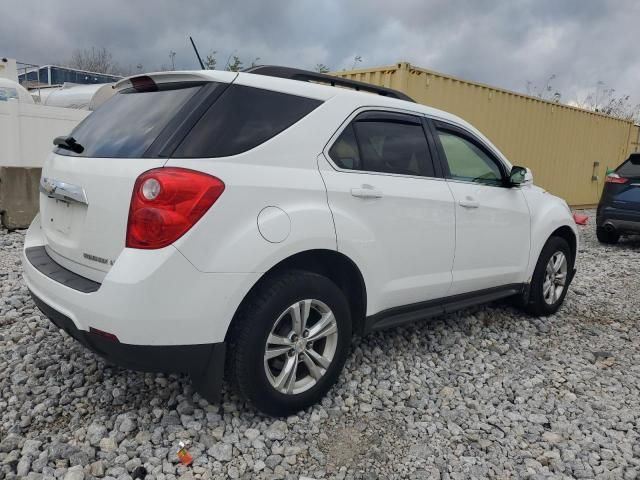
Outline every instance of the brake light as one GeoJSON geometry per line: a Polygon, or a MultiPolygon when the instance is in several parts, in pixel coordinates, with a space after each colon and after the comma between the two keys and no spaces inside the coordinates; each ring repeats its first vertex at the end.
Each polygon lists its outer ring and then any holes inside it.
{"type": "Polygon", "coordinates": [[[145,92],[156,91],[158,90],[158,86],[152,78],[148,76],[140,76],[136,77],[129,78],[134,89],[139,92],[145,92]]]}
{"type": "Polygon", "coordinates": [[[605,183],[623,184],[627,182],[628,180],[627,178],[621,177],[616,173],[610,173],[605,179],[605,183]]]}
{"type": "Polygon", "coordinates": [[[189,230],[219,198],[225,187],[224,183],[218,178],[196,171],[180,168],[167,167],[150,170],[140,175],[135,182],[130,207],[127,229],[126,244],[127,248],[156,249],[172,244],[189,230]]]}

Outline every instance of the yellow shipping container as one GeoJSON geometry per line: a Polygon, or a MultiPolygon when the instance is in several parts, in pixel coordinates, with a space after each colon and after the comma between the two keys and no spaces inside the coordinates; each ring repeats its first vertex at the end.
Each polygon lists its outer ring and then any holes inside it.
{"type": "Polygon", "coordinates": [[[607,168],[615,167],[632,152],[640,150],[639,140],[640,128],[631,122],[565,105],[554,103],[514,92],[464,80],[413,66],[407,63],[399,63],[395,65],[369,69],[335,72],[334,75],[400,90],[420,103],[453,113],[468,121],[485,134],[514,164],[531,168],[536,184],[564,198],[573,206],[593,205],[598,202],[607,168]]]}

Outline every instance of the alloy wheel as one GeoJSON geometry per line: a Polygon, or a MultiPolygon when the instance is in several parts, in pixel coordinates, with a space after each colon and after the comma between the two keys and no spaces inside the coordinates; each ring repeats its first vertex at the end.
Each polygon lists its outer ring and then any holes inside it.
{"type": "Polygon", "coordinates": [[[564,290],[567,279],[568,264],[567,259],[564,253],[560,251],[556,251],[551,257],[548,262],[546,267],[543,285],[543,298],[548,305],[553,305],[559,300],[564,290]]]}
{"type": "Polygon", "coordinates": [[[264,369],[270,383],[278,392],[289,395],[301,393],[311,388],[325,375],[335,356],[338,342],[338,329],[336,319],[330,308],[324,303],[315,299],[306,299],[297,302],[287,308],[276,320],[267,339],[264,354],[264,369]]]}

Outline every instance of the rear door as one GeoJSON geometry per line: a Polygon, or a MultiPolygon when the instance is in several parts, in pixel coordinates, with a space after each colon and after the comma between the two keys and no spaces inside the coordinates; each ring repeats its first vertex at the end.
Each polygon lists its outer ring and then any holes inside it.
{"type": "Polygon", "coordinates": [[[327,188],[329,205],[334,216],[338,249],[357,261],[366,271],[369,314],[389,308],[442,297],[446,295],[451,283],[451,271],[455,243],[453,198],[445,182],[439,178],[432,160],[433,156],[419,116],[387,111],[365,111],[351,118],[320,159],[319,167],[327,188]]]}
{"type": "Polygon", "coordinates": [[[434,121],[432,124],[443,169],[455,201],[456,229],[456,245],[451,295],[466,293],[523,282],[529,256],[530,242],[530,213],[522,191],[518,187],[510,188],[507,184],[508,173],[506,167],[485,144],[470,132],[451,124],[434,121]]]}
{"type": "Polygon", "coordinates": [[[225,82],[185,81],[166,81],[157,83],[148,77],[137,77],[142,79],[114,95],[76,127],[71,134],[76,143],[75,151],[68,148],[57,148],[46,161],[42,171],[40,201],[41,223],[47,250],[51,257],[66,268],[100,282],[125,246],[128,215],[133,186],[137,177],[146,170],[163,166],[166,161],[162,152],[186,126],[186,119],[200,108],[204,100],[214,98],[217,90],[226,88],[225,82]]]}

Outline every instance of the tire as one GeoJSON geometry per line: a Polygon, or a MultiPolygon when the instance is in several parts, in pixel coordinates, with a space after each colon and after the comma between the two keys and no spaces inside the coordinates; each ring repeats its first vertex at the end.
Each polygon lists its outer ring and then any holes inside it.
{"type": "Polygon", "coordinates": [[[608,244],[614,244],[619,241],[620,235],[616,230],[612,229],[608,229],[604,227],[598,226],[596,228],[596,234],[597,238],[601,243],[608,244]]]}
{"type": "Polygon", "coordinates": [[[530,287],[527,311],[531,314],[537,316],[547,316],[555,313],[561,306],[566,295],[573,270],[574,259],[567,241],[560,237],[552,236],[548,240],[542,250],[535,268],[530,287]],[[552,258],[559,260],[563,255],[565,263],[563,268],[554,274],[549,266],[552,258]],[[551,277],[554,281],[549,288],[548,282],[551,277]],[[562,285],[554,283],[562,281],[562,285]],[[563,274],[564,278],[559,277],[563,274]]]}
{"type": "Polygon", "coordinates": [[[336,382],[347,358],[351,342],[352,327],[349,305],[342,291],[331,281],[325,277],[314,273],[295,270],[282,273],[265,279],[242,305],[235,318],[228,361],[233,382],[240,394],[262,412],[274,416],[287,416],[317,403],[336,382]],[[303,319],[307,314],[306,327],[294,326],[294,318],[297,311],[303,319]],[[268,337],[277,341],[267,344],[268,337]],[[267,349],[273,357],[267,360],[267,349]],[[332,332],[336,331],[322,337],[321,333],[332,332]]]}

